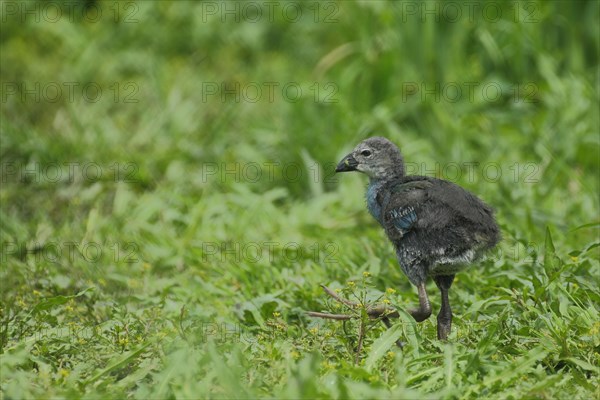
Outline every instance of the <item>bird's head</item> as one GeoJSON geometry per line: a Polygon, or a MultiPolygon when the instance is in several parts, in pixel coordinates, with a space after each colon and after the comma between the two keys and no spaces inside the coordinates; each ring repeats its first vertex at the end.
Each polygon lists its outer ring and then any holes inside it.
{"type": "Polygon", "coordinates": [[[336,167],[336,172],[358,171],[364,173],[372,179],[387,179],[404,176],[404,164],[402,156],[398,147],[387,139],[382,137],[371,137],[359,143],[352,152],[343,158],[336,167]]]}

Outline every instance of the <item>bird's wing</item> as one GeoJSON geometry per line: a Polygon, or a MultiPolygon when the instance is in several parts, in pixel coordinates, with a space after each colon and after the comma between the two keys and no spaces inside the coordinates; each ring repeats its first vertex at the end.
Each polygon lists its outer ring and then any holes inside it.
{"type": "Polygon", "coordinates": [[[408,233],[415,225],[418,221],[420,209],[427,199],[429,195],[429,189],[434,185],[430,180],[425,179],[391,183],[382,193],[381,200],[383,211],[383,219],[385,227],[394,229],[396,234],[401,237],[408,233]]]}

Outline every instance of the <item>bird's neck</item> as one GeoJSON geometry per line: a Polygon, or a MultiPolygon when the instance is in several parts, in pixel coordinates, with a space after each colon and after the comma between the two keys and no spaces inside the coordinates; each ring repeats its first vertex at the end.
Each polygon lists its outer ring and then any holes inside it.
{"type": "Polygon", "coordinates": [[[369,176],[370,181],[370,185],[391,182],[400,179],[404,176],[404,161],[400,158],[397,163],[395,163],[393,167],[387,166],[381,166],[369,176]]]}
{"type": "Polygon", "coordinates": [[[381,187],[381,186],[399,179],[403,177],[404,177],[404,175],[403,171],[399,171],[398,173],[391,173],[387,175],[383,176],[375,177],[369,177],[369,186],[376,186],[381,187]]]}
{"type": "Polygon", "coordinates": [[[404,176],[402,168],[396,172],[384,176],[374,177],[369,177],[369,183],[367,188],[366,197],[368,210],[375,219],[383,225],[382,216],[382,205],[378,200],[378,195],[381,190],[387,187],[390,182],[401,178],[404,176]]]}
{"type": "Polygon", "coordinates": [[[382,186],[385,182],[385,180],[378,178],[369,178],[368,188],[378,188],[382,186]]]}

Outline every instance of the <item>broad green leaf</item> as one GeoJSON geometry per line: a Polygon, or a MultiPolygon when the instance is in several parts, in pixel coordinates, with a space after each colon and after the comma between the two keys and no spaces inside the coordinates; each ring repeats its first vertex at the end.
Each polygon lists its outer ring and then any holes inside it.
{"type": "Polygon", "coordinates": [[[397,323],[388,329],[378,338],[373,342],[368,356],[365,362],[365,367],[368,371],[372,371],[378,361],[389,351],[392,346],[395,346],[395,342],[402,336],[404,328],[401,323],[397,323]]]}
{"type": "Polygon", "coordinates": [[[56,306],[61,305],[66,303],[72,299],[79,297],[86,293],[89,290],[94,290],[94,287],[89,287],[73,295],[69,296],[65,296],[61,295],[42,299],[31,311],[29,315],[33,314],[34,315],[42,311],[50,309],[56,306]]]}
{"type": "Polygon", "coordinates": [[[114,358],[112,362],[105,368],[101,370],[85,381],[85,385],[95,382],[103,376],[111,372],[112,371],[123,367],[129,363],[139,355],[153,343],[152,341],[149,341],[139,346],[134,350],[128,351],[114,358]]]}

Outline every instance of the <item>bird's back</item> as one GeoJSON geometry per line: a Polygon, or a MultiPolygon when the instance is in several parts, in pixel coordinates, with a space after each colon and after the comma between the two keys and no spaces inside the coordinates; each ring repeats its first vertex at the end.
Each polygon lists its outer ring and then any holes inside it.
{"type": "Polygon", "coordinates": [[[426,264],[432,266],[439,263],[440,271],[446,268],[448,273],[464,264],[475,260],[485,251],[495,246],[500,239],[500,232],[495,220],[492,208],[470,192],[455,184],[444,180],[421,176],[405,176],[388,183],[380,190],[377,197],[382,209],[382,224],[388,236],[395,246],[403,264],[426,264]]]}

